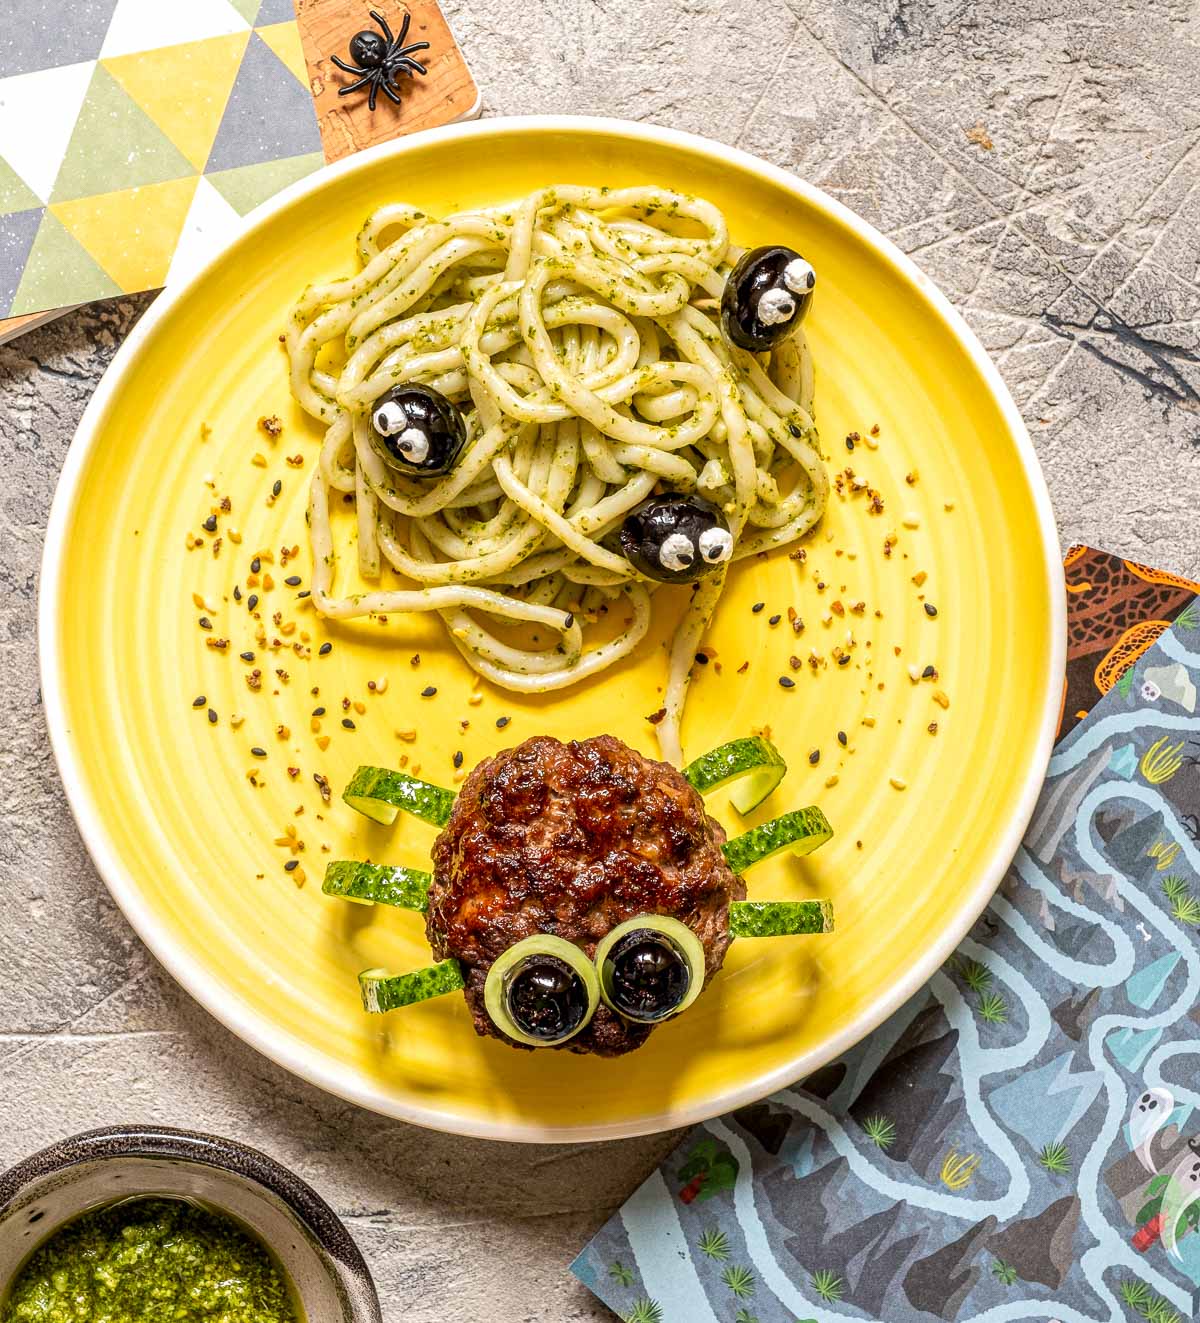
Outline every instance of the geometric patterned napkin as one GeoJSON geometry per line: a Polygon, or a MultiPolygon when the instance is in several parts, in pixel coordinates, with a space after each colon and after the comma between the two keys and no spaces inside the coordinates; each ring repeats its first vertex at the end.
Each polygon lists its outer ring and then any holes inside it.
{"type": "Polygon", "coordinates": [[[79,0],[67,6],[44,0],[0,0],[0,317],[27,314],[163,285],[237,229],[240,217],[271,194],[323,164],[322,146],[291,0],[79,0]]]}
{"type": "Polygon", "coordinates": [[[572,1269],[585,1285],[630,1323],[826,1323],[845,1318],[905,1323],[1045,1319],[1068,1323],[1182,1323],[1200,1301],[1200,810],[1200,600],[1177,594],[1183,582],[1082,548],[1069,554],[1071,656],[1093,660],[1068,683],[1066,725],[1027,836],[993,901],[953,957],[924,989],[859,1045],[794,1088],[696,1128],[580,1254],[572,1269]],[[1137,630],[1140,620],[1162,621],[1170,611],[1173,626],[1137,630]],[[1114,608],[1100,625],[1105,593],[1114,608]]]}

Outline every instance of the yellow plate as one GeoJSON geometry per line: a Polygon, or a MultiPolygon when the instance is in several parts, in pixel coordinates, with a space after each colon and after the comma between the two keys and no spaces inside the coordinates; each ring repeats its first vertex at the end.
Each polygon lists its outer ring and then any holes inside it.
{"type": "MultiPolygon", "coordinates": [[[[41,640],[45,703],[55,751],[83,836],[112,894],[154,953],[198,1000],[243,1038],[297,1074],[362,1105],[427,1126],[507,1140],[587,1139],[650,1132],[707,1118],[794,1081],[852,1044],[919,987],[951,950],[997,885],[1031,812],[1051,747],[1064,669],[1064,597],[1052,513],[1030,444],[1011,399],[977,341],[940,293],[886,239],[822,193],[740,152],[690,136],[622,122],[576,119],[491,120],[413,136],[320,172],[258,211],[243,234],[193,279],[162,296],[126,342],[97,392],[71,448],[51,516],[42,581],[41,640]],[[724,209],[739,243],[790,242],[815,263],[821,283],[807,327],[817,366],[817,413],[831,467],[859,472],[883,495],[884,512],[868,514],[868,496],[835,496],[802,564],[783,555],[742,565],[733,575],[709,641],[720,664],[698,668],[684,732],[690,756],[766,723],[793,770],[753,822],[798,805],[820,803],[837,832],[811,860],[776,859],[751,872],[752,897],[831,896],[839,930],[832,937],[735,943],[722,975],[682,1019],[657,1031],[644,1049],[619,1061],[517,1051],[477,1038],[458,995],[382,1018],[360,1011],[355,975],[368,965],[403,970],[430,959],[419,916],[325,899],[319,889],[326,859],[353,856],[423,866],[434,832],[412,818],[387,831],[350,812],[337,795],[358,762],[393,764],[406,752],[429,779],[449,783],[456,749],[472,763],[538,731],[573,738],[611,731],[647,753],[655,748],[646,716],[658,708],[675,601],[659,599],[657,629],[629,665],[539,701],[489,689],[471,706],[472,677],[431,617],[326,626],[280,581],[309,569],[303,507],[319,434],[290,401],[279,334],[291,301],[306,283],[349,271],[359,223],[379,203],[402,198],[435,213],[510,199],[548,182],[621,185],[655,182],[702,194],[724,209]],[[246,609],[230,599],[255,549],[301,545],[264,600],[298,626],[274,658],[255,645],[246,609]],[[790,670],[788,659],[845,645],[848,630],[856,640],[849,664],[790,670]],[[232,497],[218,556],[200,525],[221,493],[232,497]],[[302,889],[284,869],[288,826],[304,841],[302,889]],[[333,651],[304,660],[289,651],[304,630],[333,651]],[[265,674],[260,693],[247,688],[246,647],[265,674]],[[328,749],[318,750],[309,715],[320,703],[328,749]],[[275,413],[285,428],[274,443],[256,425],[275,413]],[[313,773],[333,783],[333,804],[322,805],[313,773]],[[938,678],[911,681],[908,668],[930,665],[938,678]],[[805,624],[797,638],[785,614],[792,605],[805,624]]],[[[734,832],[738,817],[719,795],[714,808],[734,832]]]]}

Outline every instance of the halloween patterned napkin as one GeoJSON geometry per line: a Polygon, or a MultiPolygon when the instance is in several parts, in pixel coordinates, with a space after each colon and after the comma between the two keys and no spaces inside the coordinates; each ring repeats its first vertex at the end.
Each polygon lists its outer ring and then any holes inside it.
{"type": "Polygon", "coordinates": [[[0,340],[18,317],[164,285],[192,268],[236,233],[242,216],[273,194],[324,164],[400,134],[475,115],[480,107],[476,86],[436,0],[377,0],[376,7],[399,33],[406,12],[411,21],[410,41],[427,40],[425,77],[404,77],[399,107],[384,99],[372,113],[363,95],[337,95],[352,79],[333,66],[331,56],[346,58],[354,31],[374,23],[360,0],[298,0],[300,20],[291,0],[17,0],[0,0],[0,320],[0,340]]]}
{"type": "Polygon", "coordinates": [[[1078,673],[1068,687],[1067,714],[1092,709],[1057,745],[1029,832],[990,908],[932,982],[859,1046],[792,1089],[695,1129],[583,1251],[572,1268],[586,1285],[630,1323],[825,1323],[844,1318],[911,1323],[1046,1319],[1063,1323],[1182,1323],[1200,1303],[1200,1009],[1200,604],[1194,596],[1163,605],[1158,589],[1184,584],[1086,548],[1068,557],[1068,573],[1083,600],[1110,584],[1120,610],[1108,625],[1072,608],[1071,656],[1090,659],[1090,693],[1078,673]],[[1134,633],[1140,619],[1161,620],[1170,610],[1174,625],[1134,633]]]}

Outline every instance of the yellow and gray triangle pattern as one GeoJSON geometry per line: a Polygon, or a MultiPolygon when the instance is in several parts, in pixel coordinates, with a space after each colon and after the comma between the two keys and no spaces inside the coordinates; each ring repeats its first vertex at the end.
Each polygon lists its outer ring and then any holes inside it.
{"type": "Polygon", "coordinates": [[[291,0],[75,0],[66,21],[56,0],[23,0],[22,19],[0,42],[0,317],[14,316],[161,286],[207,256],[237,228],[241,216],[276,191],[322,165],[321,143],[291,0]]]}

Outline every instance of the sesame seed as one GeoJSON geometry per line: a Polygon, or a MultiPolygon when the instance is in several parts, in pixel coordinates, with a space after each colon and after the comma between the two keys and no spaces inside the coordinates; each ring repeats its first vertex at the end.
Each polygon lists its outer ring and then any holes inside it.
{"type": "Polygon", "coordinates": [[[285,871],[290,872],[294,871],[298,867],[299,861],[296,859],[291,859],[285,862],[284,867],[285,871]]]}
{"type": "Polygon", "coordinates": [[[234,601],[242,601],[242,595],[240,586],[235,585],[233,592],[234,601]]]}
{"type": "Polygon", "coordinates": [[[907,786],[907,782],[902,778],[893,775],[889,780],[890,785],[895,789],[902,792],[907,786]]]}
{"type": "Polygon", "coordinates": [[[212,622],[207,616],[201,616],[198,621],[199,626],[201,629],[208,630],[212,630],[212,622]]]}
{"type": "Polygon", "coordinates": [[[261,562],[260,558],[256,556],[251,562],[250,569],[252,573],[258,574],[261,570],[261,562]]]}
{"type": "Polygon", "coordinates": [[[299,575],[292,575],[287,577],[284,581],[287,586],[295,587],[300,585],[301,579],[299,575]]]}
{"type": "Polygon", "coordinates": [[[771,627],[777,626],[782,618],[780,614],[775,614],[770,617],[768,622],[771,627]]]}
{"type": "Polygon", "coordinates": [[[924,667],[921,673],[922,678],[927,679],[935,678],[936,670],[931,664],[924,667]]]}
{"type": "Polygon", "coordinates": [[[902,522],[904,527],[910,529],[917,529],[920,525],[920,520],[918,515],[914,512],[907,512],[903,518],[902,522]]]}
{"type": "Polygon", "coordinates": [[[937,609],[932,603],[926,602],[924,605],[924,611],[928,617],[933,618],[938,615],[937,609]]]}
{"type": "Polygon", "coordinates": [[[216,724],[218,720],[218,715],[215,709],[209,708],[207,713],[209,724],[216,724]]]}
{"type": "Polygon", "coordinates": [[[280,480],[276,480],[272,488],[272,495],[277,498],[281,494],[282,488],[282,483],[280,480]]]}
{"type": "Polygon", "coordinates": [[[845,730],[839,730],[837,733],[837,738],[838,742],[842,747],[846,747],[847,743],[847,736],[845,730]]]}
{"type": "Polygon", "coordinates": [[[564,620],[564,627],[570,629],[575,623],[574,613],[568,613],[564,620]]]}
{"type": "Polygon", "coordinates": [[[241,659],[247,662],[253,662],[255,659],[255,654],[251,651],[246,651],[239,654],[241,659]]]}
{"type": "Polygon", "coordinates": [[[257,758],[266,758],[266,750],[258,746],[254,746],[250,750],[251,755],[257,758]]]}
{"type": "Polygon", "coordinates": [[[192,704],[193,708],[202,708],[206,706],[207,700],[205,695],[199,695],[193,700],[192,704]]]}
{"type": "Polygon", "coordinates": [[[695,655],[694,659],[697,664],[703,665],[707,665],[709,660],[706,654],[698,651],[695,655]]]}
{"type": "Polygon", "coordinates": [[[209,532],[215,532],[217,527],[217,520],[215,514],[210,514],[203,522],[204,529],[209,532]]]}
{"type": "Polygon", "coordinates": [[[765,606],[765,602],[759,601],[752,606],[752,612],[756,614],[761,612],[765,606]]]}
{"type": "Polygon", "coordinates": [[[437,687],[430,685],[432,686],[426,686],[421,692],[421,697],[428,698],[435,696],[437,692],[437,687]]]}
{"type": "Polygon", "coordinates": [[[258,595],[252,593],[247,600],[247,606],[249,611],[253,612],[258,605],[259,599],[258,595]]]}
{"type": "Polygon", "coordinates": [[[808,759],[810,765],[815,765],[819,763],[820,759],[820,750],[815,748],[809,752],[808,759]]]}
{"type": "Polygon", "coordinates": [[[323,706],[319,706],[314,708],[311,715],[314,717],[323,717],[326,713],[326,708],[323,706]]]}
{"type": "Polygon", "coordinates": [[[462,767],[464,759],[463,753],[461,750],[455,752],[453,756],[453,766],[457,769],[462,767]]]}
{"type": "Polygon", "coordinates": [[[318,650],[320,656],[327,656],[332,650],[332,644],[327,641],[322,644],[318,650]]]}
{"type": "Polygon", "coordinates": [[[342,719],[341,723],[344,728],[350,730],[357,729],[354,722],[351,718],[347,717],[342,719]]]}
{"type": "Polygon", "coordinates": [[[303,599],[307,598],[311,596],[311,592],[308,590],[304,590],[297,594],[298,599],[303,599]]]}
{"type": "Polygon", "coordinates": [[[778,682],[780,686],[786,689],[794,688],[795,682],[790,676],[780,676],[778,682]]]}
{"type": "Polygon", "coordinates": [[[496,720],[496,725],[497,729],[503,729],[509,725],[511,718],[507,716],[502,716],[496,720]]]}

